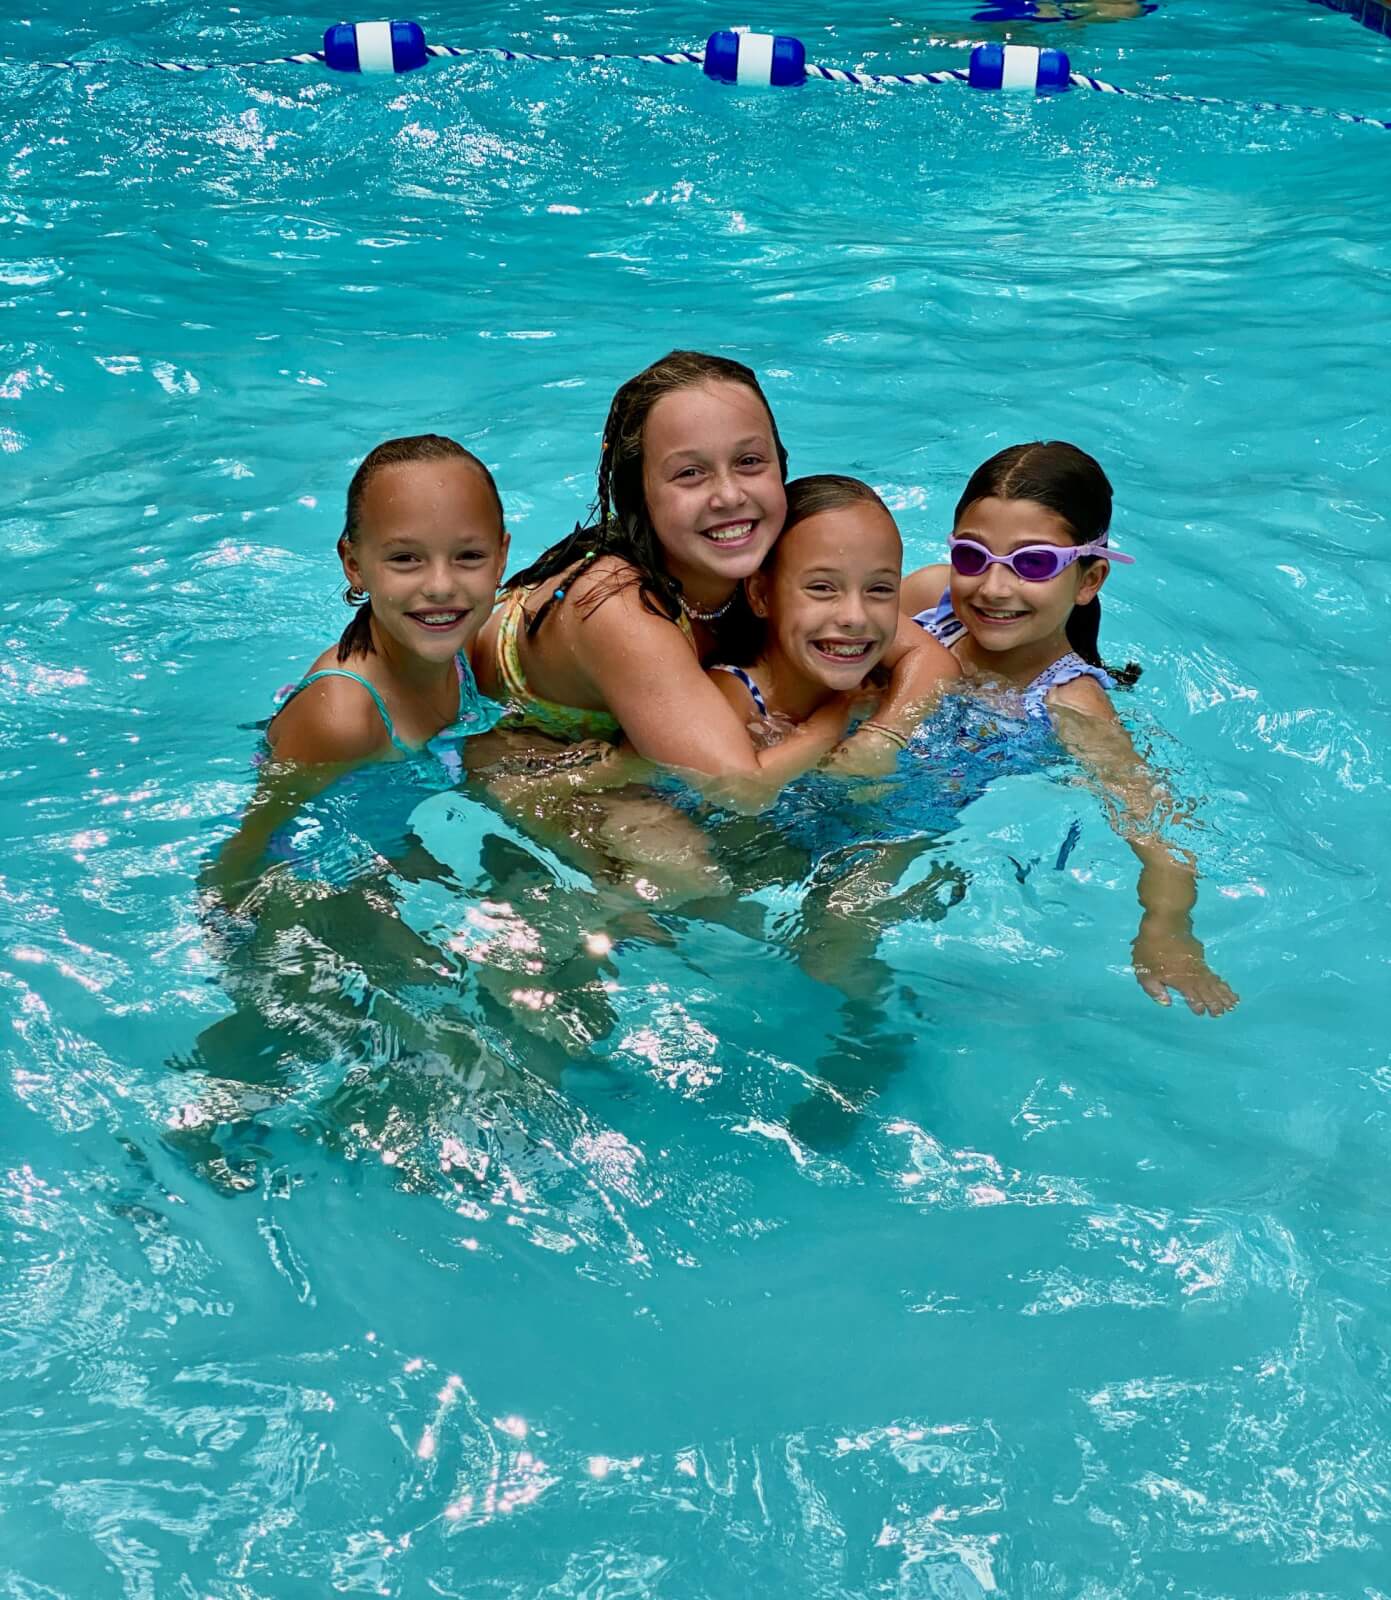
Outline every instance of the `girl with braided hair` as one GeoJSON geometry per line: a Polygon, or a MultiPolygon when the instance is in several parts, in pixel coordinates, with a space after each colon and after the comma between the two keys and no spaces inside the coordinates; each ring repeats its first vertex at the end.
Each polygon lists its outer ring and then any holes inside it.
{"type": "MultiPolygon", "coordinates": [[[[624,736],[636,755],[709,776],[759,775],[785,781],[825,758],[844,736],[853,697],[838,695],[774,749],[756,751],[737,712],[704,674],[701,660],[720,655],[722,638],[746,625],[742,581],[758,570],[784,525],[787,458],[769,407],[752,370],[727,358],[675,350],[639,373],[617,390],[604,429],[593,518],[508,581],[502,602],[480,636],[475,659],[482,688],[511,707],[510,723],[563,741],[624,736]]],[[[955,666],[946,650],[906,622],[883,657],[893,681],[875,719],[880,726],[909,733],[955,666]]],[[[892,755],[892,738],[857,732],[855,742],[882,740],[892,755]]]]}

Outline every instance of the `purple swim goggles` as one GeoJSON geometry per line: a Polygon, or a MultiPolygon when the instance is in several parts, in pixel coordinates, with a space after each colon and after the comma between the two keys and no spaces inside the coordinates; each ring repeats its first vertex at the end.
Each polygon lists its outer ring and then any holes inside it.
{"type": "Polygon", "coordinates": [[[1024,546],[1005,556],[997,556],[980,543],[967,538],[954,538],[950,543],[949,558],[953,570],[964,577],[980,577],[994,564],[1006,565],[1020,580],[1032,583],[1049,582],[1073,562],[1084,557],[1095,556],[1125,564],[1133,564],[1134,558],[1110,549],[1104,536],[1098,540],[1082,545],[1061,546],[1046,544],[1024,546]]]}

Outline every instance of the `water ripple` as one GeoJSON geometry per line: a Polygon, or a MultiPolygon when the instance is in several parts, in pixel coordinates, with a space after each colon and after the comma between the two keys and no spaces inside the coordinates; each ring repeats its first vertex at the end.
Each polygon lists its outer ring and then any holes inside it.
{"type": "MultiPolygon", "coordinates": [[[[0,392],[7,588],[0,600],[0,983],[4,1101],[0,1588],[23,1597],[323,1594],[604,1597],[771,1595],[944,1600],[1380,1594],[1387,1563],[1391,1261],[1379,1188],[1391,1127],[1384,1034],[1387,516],[1391,461],[1378,406],[1391,314],[1385,139],[1316,122],[1068,95],[1038,105],[956,91],[735,95],[675,69],[469,64],[382,85],[298,69],[177,79],[107,68],[52,74],[0,64],[0,392]],[[1107,587],[1106,651],[1146,667],[1124,716],[1187,801],[1182,828],[1203,862],[1198,928],[1244,1005],[1218,1024],[1151,1007],[1130,976],[1134,863],[1065,769],[1001,779],[964,807],[918,785],[881,796],[879,820],[924,817],[893,902],[828,931],[810,858],[765,820],[716,828],[744,898],[634,910],[467,795],[423,797],[385,776],[303,820],[256,936],[240,944],[200,918],[193,879],[244,801],[269,696],[343,625],[334,547],[351,466],[382,436],[441,428],[495,467],[520,558],[583,515],[613,385],[674,344],[723,348],[760,370],[798,471],[858,471],[887,490],[914,562],[938,556],[965,474],[1016,437],[1072,436],[1102,457],[1117,483],[1117,542],[1140,560],[1107,587]]],[[[1114,81],[1373,109],[1386,97],[1378,42],[1324,9],[1194,0],[1119,26],[1023,25],[1114,81]]],[[[51,5],[14,30],[9,55],[249,56],[304,47],[322,18],[133,5],[78,19],[51,5]]],[[[564,51],[694,44],[729,19],[707,6],[549,15],[504,0],[488,35],[564,51]]],[[[953,0],[929,0],[911,18],[826,15],[807,38],[819,60],[951,65],[916,40],[982,28],[953,0]]]]}

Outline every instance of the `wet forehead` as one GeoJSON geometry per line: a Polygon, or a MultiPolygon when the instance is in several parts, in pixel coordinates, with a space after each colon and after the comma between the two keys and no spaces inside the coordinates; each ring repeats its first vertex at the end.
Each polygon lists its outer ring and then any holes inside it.
{"type": "Polygon", "coordinates": [[[684,388],[662,396],[650,409],[644,431],[644,455],[657,465],[680,456],[699,457],[721,455],[755,445],[767,451],[773,446],[770,417],[757,395],[743,384],[720,381],[684,388]]]}
{"type": "Polygon", "coordinates": [[[778,566],[781,571],[805,573],[814,570],[863,573],[889,571],[898,574],[902,564],[902,542],[892,518],[870,501],[818,513],[801,521],[783,535],[778,548],[778,566]]]}
{"type": "Polygon", "coordinates": [[[491,491],[479,470],[465,459],[449,459],[391,464],[373,473],[363,493],[360,512],[361,530],[377,539],[423,539],[467,533],[499,535],[497,511],[491,491]]]}
{"type": "Polygon", "coordinates": [[[988,497],[968,505],[954,531],[954,536],[974,539],[996,554],[1008,554],[1021,547],[1031,544],[1073,545],[1075,541],[1067,524],[1058,514],[1030,500],[1006,500],[988,497]]]}

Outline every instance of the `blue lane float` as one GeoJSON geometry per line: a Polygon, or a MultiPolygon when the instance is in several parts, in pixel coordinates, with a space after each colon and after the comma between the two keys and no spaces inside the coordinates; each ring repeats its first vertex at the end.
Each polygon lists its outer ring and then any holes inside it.
{"type": "Polygon", "coordinates": [[[418,22],[406,20],[381,21],[335,24],[325,31],[323,43],[323,61],[334,71],[370,74],[399,73],[421,68],[430,60],[424,30],[418,22]]]}
{"type": "Polygon", "coordinates": [[[795,37],[734,30],[722,30],[711,34],[707,42],[702,63],[704,72],[709,78],[728,84],[786,87],[803,84],[807,79],[805,46],[795,37]]]}
{"type": "Polygon", "coordinates": [[[968,73],[970,87],[983,90],[1014,90],[1043,94],[1064,91],[1070,87],[1071,69],[1069,57],[1060,50],[1008,43],[980,45],[972,51],[968,73]]]}
{"type": "Polygon", "coordinates": [[[639,63],[676,67],[699,66],[714,80],[738,84],[794,85],[808,79],[873,88],[920,87],[963,84],[986,90],[1019,89],[1045,95],[1071,88],[1151,103],[1235,112],[1316,118],[1391,132],[1391,120],[1327,107],[1264,101],[1241,101],[1155,89],[1125,88],[1072,69],[1063,51],[935,38],[918,40],[922,46],[972,49],[970,69],[878,73],[809,63],[801,42],[789,36],[720,31],[710,37],[706,52],[679,49],[662,52],[598,52],[564,55],[493,46],[428,43],[421,25],[412,21],[340,23],[325,32],[323,50],[236,61],[185,61],[153,58],[95,57],[28,63],[43,68],[79,71],[115,67],[132,67],[184,75],[323,64],[338,72],[398,74],[422,67],[431,59],[474,60],[554,64],[639,63]]]}

